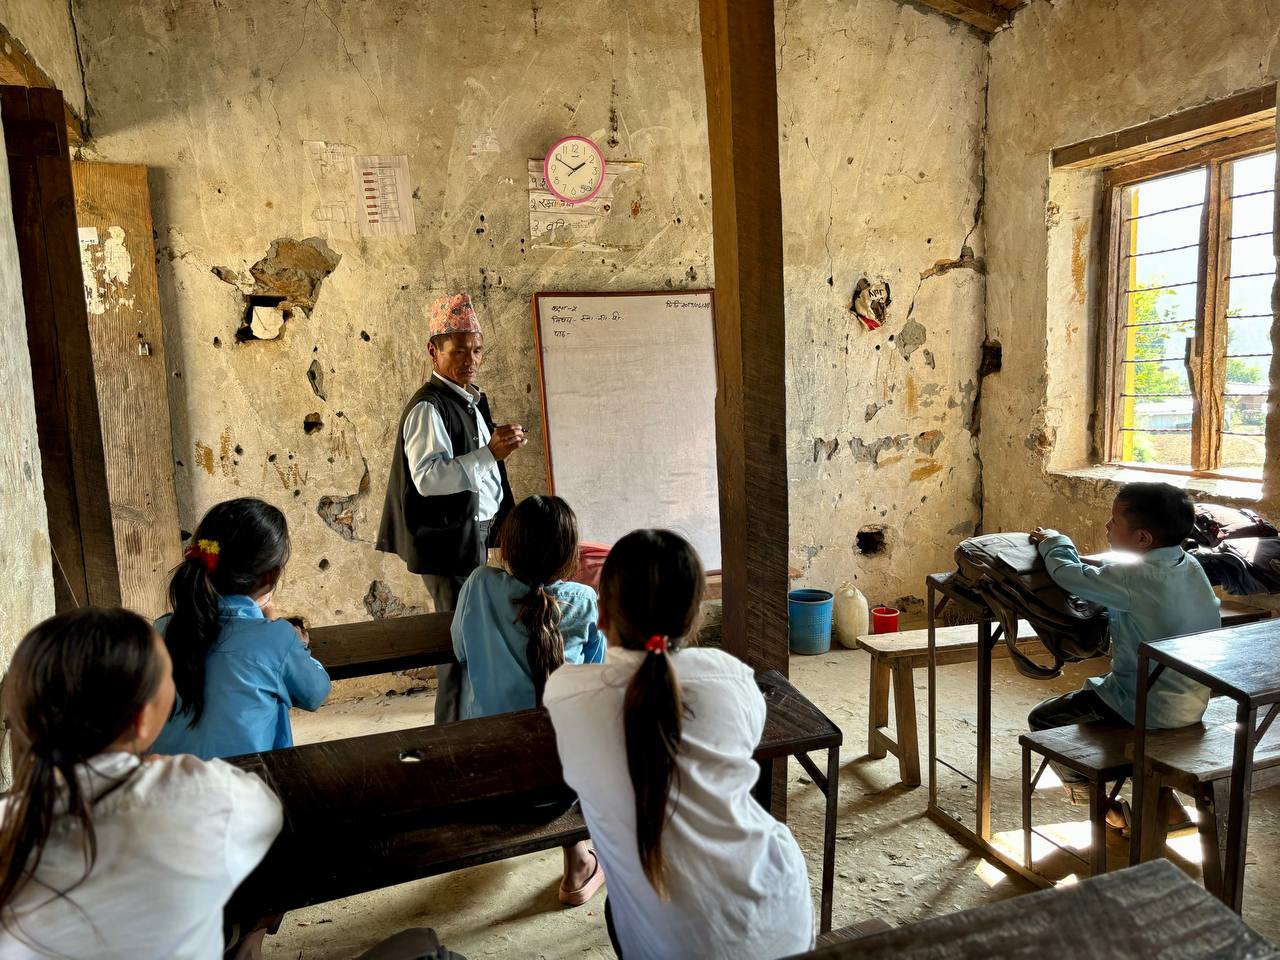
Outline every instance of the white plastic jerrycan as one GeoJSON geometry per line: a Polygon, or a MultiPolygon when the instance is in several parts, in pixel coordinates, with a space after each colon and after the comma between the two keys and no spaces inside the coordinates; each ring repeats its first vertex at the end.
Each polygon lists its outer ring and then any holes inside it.
{"type": "Polygon", "coordinates": [[[855,648],[857,637],[870,633],[868,603],[863,594],[850,582],[846,582],[835,592],[834,605],[834,629],[839,643],[846,648],[855,648]]]}

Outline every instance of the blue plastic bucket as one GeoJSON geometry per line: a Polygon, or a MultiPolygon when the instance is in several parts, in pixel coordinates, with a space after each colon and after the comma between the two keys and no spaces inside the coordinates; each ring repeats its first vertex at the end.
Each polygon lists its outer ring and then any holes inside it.
{"type": "Polygon", "coordinates": [[[788,593],[789,633],[789,643],[791,651],[798,654],[811,655],[826,653],[830,650],[833,609],[833,593],[824,590],[814,589],[797,589],[788,593]]]}

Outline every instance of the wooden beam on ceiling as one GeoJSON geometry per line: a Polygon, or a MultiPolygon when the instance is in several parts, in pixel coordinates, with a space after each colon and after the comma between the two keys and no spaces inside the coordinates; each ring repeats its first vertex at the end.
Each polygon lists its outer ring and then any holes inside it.
{"type": "Polygon", "coordinates": [[[1012,11],[1023,5],[1026,0],[915,0],[920,4],[939,11],[953,18],[967,23],[987,33],[993,33],[1010,22],[1012,11]]]}
{"type": "MultiPolygon", "coordinates": [[[[50,77],[33,62],[19,41],[0,24],[0,85],[12,85],[34,88],[56,89],[56,85],[50,77]]],[[[81,119],[63,102],[67,137],[71,147],[79,146],[86,141],[85,129],[81,119]]]]}

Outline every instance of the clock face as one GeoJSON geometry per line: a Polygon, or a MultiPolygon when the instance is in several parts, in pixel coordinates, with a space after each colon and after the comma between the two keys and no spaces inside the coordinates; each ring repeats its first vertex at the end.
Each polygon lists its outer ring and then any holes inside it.
{"type": "Polygon", "coordinates": [[[553,145],[544,158],[544,173],[548,189],[558,198],[571,204],[582,203],[594,197],[603,185],[605,173],[605,161],[602,153],[596,144],[586,137],[571,136],[562,139],[553,145]]]}

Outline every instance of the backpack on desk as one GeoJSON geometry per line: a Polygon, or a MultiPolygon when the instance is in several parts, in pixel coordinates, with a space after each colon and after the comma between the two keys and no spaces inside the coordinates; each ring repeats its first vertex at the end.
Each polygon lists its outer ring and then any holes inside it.
{"type": "Polygon", "coordinates": [[[1027,533],[985,535],[964,540],[954,551],[958,567],[954,582],[980,595],[1002,626],[1009,653],[1018,671],[1037,680],[1058,677],[1064,663],[1092,658],[1106,652],[1110,646],[1106,608],[1068,593],[1051,580],[1037,547],[1031,543],[1027,533]],[[1052,666],[1038,664],[1017,648],[1018,619],[1028,620],[1039,640],[1053,658],[1052,666]]]}

